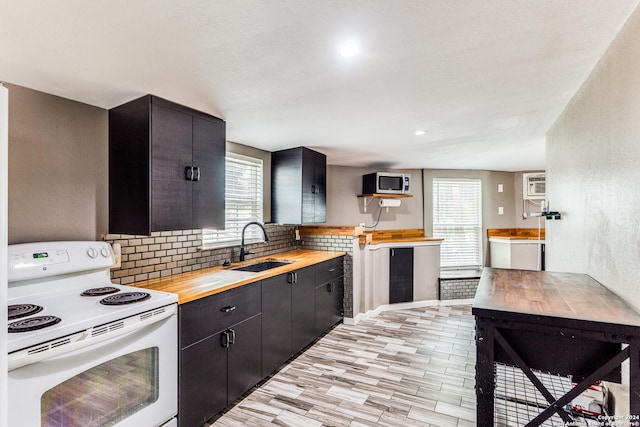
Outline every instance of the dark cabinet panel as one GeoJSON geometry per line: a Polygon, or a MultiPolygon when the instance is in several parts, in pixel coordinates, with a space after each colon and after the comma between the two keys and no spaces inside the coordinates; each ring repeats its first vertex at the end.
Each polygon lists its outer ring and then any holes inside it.
{"type": "Polygon", "coordinates": [[[390,248],[389,281],[389,299],[390,303],[408,302],[413,301],[413,248],[390,248]]]}
{"type": "Polygon", "coordinates": [[[194,116],[193,121],[193,165],[197,170],[198,180],[193,182],[193,218],[194,228],[224,228],[225,196],[225,152],[226,148],[225,135],[225,122],[194,116]]]}
{"type": "Polygon", "coordinates": [[[142,234],[148,235],[153,231],[204,228],[224,228],[225,124],[222,120],[154,96],[148,95],[109,110],[109,227],[111,233],[142,234]]]}
{"type": "Polygon", "coordinates": [[[291,323],[292,327],[291,338],[292,354],[295,354],[311,343],[317,337],[315,325],[315,270],[314,266],[310,266],[295,271],[294,283],[292,283],[291,294],[292,307],[291,318],[291,323]]]}
{"type": "Polygon", "coordinates": [[[326,156],[304,147],[300,147],[291,149],[272,152],[272,221],[280,223],[297,224],[326,222],[326,156]]]}
{"type": "Polygon", "coordinates": [[[153,180],[185,181],[185,165],[191,165],[192,159],[192,115],[169,107],[152,102],[151,110],[152,114],[151,118],[152,176],[153,180]]]}
{"type": "Polygon", "coordinates": [[[227,404],[230,404],[256,384],[263,378],[261,367],[261,322],[262,316],[258,315],[233,326],[230,330],[233,335],[233,342],[229,344],[228,353],[228,381],[227,404]]]}
{"type": "Polygon", "coordinates": [[[262,289],[263,322],[262,327],[262,370],[263,376],[267,376],[281,365],[292,355],[291,346],[291,314],[292,310],[291,289],[291,283],[293,279],[293,273],[287,273],[263,280],[262,289]]]}
{"type": "Polygon", "coordinates": [[[344,283],[342,277],[320,285],[316,287],[315,292],[316,307],[315,308],[315,317],[316,335],[320,335],[324,333],[334,325],[342,320],[344,312],[343,306],[344,294],[344,283]]]}
{"type": "Polygon", "coordinates": [[[152,213],[151,228],[149,232],[141,233],[147,235],[152,231],[163,230],[192,229],[192,203],[191,182],[185,181],[155,180],[152,186],[152,213]]]}
{"type": "Polygon", "coordinates": [[[227,349],[222,346],[222,333],[218,333],[181,351],[179,363],[179,423],[181,427],[199,427],[227,406],[227,349]]]}
{"type": "Polygon", "coordinates": [[[316,283],[321,284],[325,283],[343,276],[344,273],[343,268],[343,257],[338,257],[318,264],[315,266],[316,270],[316,283]]]}
{"type": "Polygon", "coordinates": [[[215,333],[222,331],[248,318],[260,313],[262,309],[261,294],[261,281],[242,286],[208,297],[198,299],[179,306],[180,320],[179,326],[180,334],[180,348],[184,348],[215,333]]]}
{"type": "Polygon", "coordinates": [[[261,362],[262,353],[261,332],[261,282],[256,282],[187,303],[179,306],[180,347],[179,362],[179,405],[178,420],[180,427],[199,427],[256,384],[262,379],[261,362]]]}

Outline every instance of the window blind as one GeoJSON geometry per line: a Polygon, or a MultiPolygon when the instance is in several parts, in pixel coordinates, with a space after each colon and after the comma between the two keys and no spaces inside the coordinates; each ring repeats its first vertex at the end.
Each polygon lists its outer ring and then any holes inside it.
{"type": "MultiPolygon", "coordinates": [[[[225,230],[203,230],[203,246],[228,246],[240,242],[242,229],[249,221],[256,221],[263,222],[263,163],[261,159],[254,158],[233,153],[227,153],[226,160],[225,205],[225,230]]],[[[246,241],[258,240],[262,241],[262,231],[257,227],[248,227],[245,236],[246,241]]]]}
{"type": "Polygon", "coordinates": [[[441,179],[435,178],[433,182],[433,237],[444,238],[441,248],[441,268],[474,268],[482,266],[482,204],[481,181],[476,179],[441,179]]]}

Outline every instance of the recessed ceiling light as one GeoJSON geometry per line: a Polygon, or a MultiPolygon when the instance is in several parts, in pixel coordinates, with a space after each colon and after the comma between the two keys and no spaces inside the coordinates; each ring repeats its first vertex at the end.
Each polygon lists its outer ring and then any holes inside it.
{"type": "Polygon", "coordinates": [[[339,52],[342,57],[352,57],[358,55],[360,52],[360,48],[358,44],[353,41],[349,41],[342,44],[339,49],[339,52]]]}
{"type": "Polygon", "coordinates": [[[422,130],[418,130],[413,133],[417,136],[425,135],[426,133],[426,131],[422,130]]]}

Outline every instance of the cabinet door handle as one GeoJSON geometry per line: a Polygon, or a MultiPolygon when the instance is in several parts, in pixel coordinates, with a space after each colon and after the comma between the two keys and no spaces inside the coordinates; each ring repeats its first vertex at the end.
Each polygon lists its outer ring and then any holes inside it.
{"type": "Polygon", "coordinates": [[[337,269],[334,267],[327,269],[329,272],[333,272],[337,269]]]}
{"type": "Polygon", "coordinates": [[[199,181],[201,177],[201,171],[199,167],[193,167],[194,173],[194,181],[199,181]]]}
{"type": "Polygon", "coordinates": [[[333,292],[333,282],[330,282],[327,286],[327,290],[329,293],[333,292]]]}
{"type": "Polygon", "coordinates": [[[391,256],[395,256],[395,250],[393,249],[391,249],[391,256]]]}
{"type": "Polygon", "coordinates": [[[230,343],[230,337],[228,331],[226,331],[222,333],[221,338],[221,343],[222,347],[227,348],[229,347],[230,343]]]}
{"type": "Polygon", "coordinates": [[[227,332],[230,334],[229,344],[231,345],[235,344],[236,339],[236,335],[235,330],[231,329],[227,332]]]}
{"type": "Polygon", "coordinates": [[[192,166],[189,166],[185,167],[185,179],[191,181],[195,180],[194,179],[194,169],[192,166]]]}
{"type": "Polygon", "coordinates": [[[298,273],[296,272],[292,273],[294,274],[294,283],[297,283],[298,281],[298,273]]]}
{"type": "Polygon", "coordinates": [[[224,313],[230,312],[236,309],[236,306],[227,306],[220,309],[220,311],[224,313]]]}
{"type": "Polygon", "coordinates": [[[295,283],[294,277],[294,273],[293,272],[289,272],[288,274],[287,272],[287,283],[291,283],[289,284],[295,283]]]}

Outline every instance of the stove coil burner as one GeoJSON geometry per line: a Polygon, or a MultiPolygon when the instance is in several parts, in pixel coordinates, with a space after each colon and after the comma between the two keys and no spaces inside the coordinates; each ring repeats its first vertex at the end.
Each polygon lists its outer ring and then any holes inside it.
{"type": "Polygon", "coordinates": [[[8,305],[8,320],[16,319],[32,315],[37,313],[43,310],[43,307],[33,304],[19,304],[15,305],[8,305]]]}
{"type": "Polygon", "coordinates": [[[123,293],[115,294],[104,298],[99,302],[104,305],[122,305],[134,303],[146,300],[146,299],[150,298],[150,294],[145,292],[127,292],[123,293]]]}
{"type": "Polygon", "coordinates": [[[111,294],[119,291],[119,289],[114,287],[100,287],[98,288],[94,288],[88,289],[82,292],[80,296],[101,296],[111,294]]]}
{"type": "Polygon", "coordinates": [[[30,318],[19,320],[8,324],[8,333],[26,332],[40,329],[48,327],[56,324],[62,321],[60,318],[53,316],[38,316],[30,318]]]}

